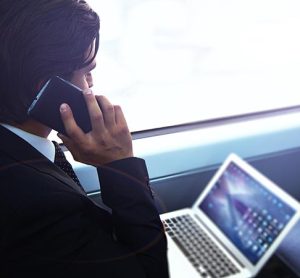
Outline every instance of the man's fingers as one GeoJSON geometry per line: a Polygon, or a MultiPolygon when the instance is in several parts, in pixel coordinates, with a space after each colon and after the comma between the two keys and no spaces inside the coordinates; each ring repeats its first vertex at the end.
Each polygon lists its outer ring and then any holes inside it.
{"type": "Polygon", "coordinates": [[[127,127],[127,123],[125,117],[121,108],[119,105],[115,105],[114,107],[115,113],[115,120],[117,125],[120,126],[127,127]]]}
{"type": "Polygon", "coordinates": [[[114,107],[106,97],[101,95],[102,96],[97,95],[99,96],[96,96],[96,100],[97,100],[100,106],[100,108],[102,112],[105,124],[106,127],[108,128],[112,127],[116,125],[114,107]]]}
{"type": "Polygon", "coordinates": [[[61,118],[63,122],[66,132],[66,134],[70,137],[75,140],[77,139],[77,140],[84,135],[83,131],[79,128],[74,119],[73,114],[69,106],[70,105],[68,105],[64,103],[60,107],[61,118]]]}
{"type": "Polygon", "coordinates": [[[70,150],[71,145],[72,147],[72,142],[70,138],[60,133],[58,133],[57,136],[61,139],[63,143],[67,148],[68,149],[70,150]]]}
{"type": "Polygon", "coordinates": [[[62,105],[61,110],[62,116],[66,129],[67,136],[59,136],[71,152],[75,160],[93,165],[101,165],[112,161],[134,156],[133,155],[132,146],[132,139],[124,116],[120,106],[113,106],[113,110],[110,106],[110,102],[103,97],[96,97],[92,94],[83,93],[90,113],[93,131],[86,134],[82,131],[76,123],[71,110],[67,105],[62,105]],[[109,125],[105,122],[103,114],[105,114],[107,121],[111,123],[115,122],[113,126],[106,126],[109,125]],[[109,113],[115,113],[114,117],[109,113]],[[98,105],[97,101],[99,100],[100,106],[98,105]],[[101,112],[101,108],[103,109],[103,113],[101,112]]]}
{"type": "Polygon", "coordinates": [[[86,90],[84,93],[84,95],[86,102],[90,118],[92,127],[92,130],[96,132],[103,132],[103,131],[105,128],[103,114],[100,108],[96,99],[96,98],[91,90],[86,90]]]}

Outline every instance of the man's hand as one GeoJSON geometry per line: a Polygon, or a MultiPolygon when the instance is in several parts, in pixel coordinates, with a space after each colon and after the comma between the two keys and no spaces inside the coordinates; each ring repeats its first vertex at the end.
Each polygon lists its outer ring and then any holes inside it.
{"type": "Polygon", "coordinates": [[[62,104],[60,108],[61,115],[68,137],[61,134],[57,134],[72,154],[75,160],[80,162],[97,166],[117,160],[134,156],[133,155],[132,144],[132,139],[124,116],[120,106],[114,105],[111,104],[105,96],[95,96],[91,90],[87,90],[84,94],[90,117],[92,127],[92,131],[85,134],[75,122],[71,109],[67,104],[62,104]]]}

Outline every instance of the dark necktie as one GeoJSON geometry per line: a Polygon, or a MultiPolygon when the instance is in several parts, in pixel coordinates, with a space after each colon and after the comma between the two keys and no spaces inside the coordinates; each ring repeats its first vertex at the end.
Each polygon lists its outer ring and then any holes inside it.
{"type": "Polygon", "coordinates": [[[84,190],[70,163],[67,160],[62,150],[57,142],[53,141],[52,141],[55,147],[55,153],[54,164],[56,165],[61,169],[78,184],[79,187],[84,191],[84,190]]]}

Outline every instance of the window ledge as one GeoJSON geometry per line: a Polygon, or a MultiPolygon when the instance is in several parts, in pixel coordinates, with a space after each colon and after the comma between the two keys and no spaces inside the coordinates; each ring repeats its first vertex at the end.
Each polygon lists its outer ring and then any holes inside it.
{"type": "MultiPolygon", "coordinates": [[[[218,126],[206,127],[192,130],[133,140],[133,144],[135,156],[143,158],[146,160],[150,178],[153,179],[204,167],[221,163],[230,152],[234,152],[243,157],[251,157],[294,148],[300,146],[300,112],[291,113],[225,124],[218,126]]],[[[79,177],[80,180],[88,192],[99,190],[99,184],[96,169],[91,166],[84,165],[73,160],[70,153],[66,153],[79,177]]]]}

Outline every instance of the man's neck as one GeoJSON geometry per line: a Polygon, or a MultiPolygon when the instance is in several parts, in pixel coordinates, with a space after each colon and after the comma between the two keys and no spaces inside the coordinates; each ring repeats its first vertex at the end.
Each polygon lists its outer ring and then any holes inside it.
{"type": "Polygon", "coordinates": [[[27,132],[42,137],[47,138],[51,131],[51,128],[48,127],[34,120],[31,119],[21,124],[14,124],[14,126],[27,132]]]}

